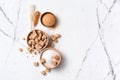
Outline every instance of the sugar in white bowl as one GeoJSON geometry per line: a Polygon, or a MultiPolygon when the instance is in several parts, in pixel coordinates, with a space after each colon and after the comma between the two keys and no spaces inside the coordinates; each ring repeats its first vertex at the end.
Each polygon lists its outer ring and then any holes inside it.
{"type": "Polygon", "coordinates": [[[45,63],[41,63],[43,64],[43,66],[50,68],[54,68],[58,66],[61,60],[61,57],[60,52],[53,48],[48,48],[44,50],[41,55],[40,59],[45,59],[45,63]],[[56,58],[57,55],[57,60],[56,58]]]}

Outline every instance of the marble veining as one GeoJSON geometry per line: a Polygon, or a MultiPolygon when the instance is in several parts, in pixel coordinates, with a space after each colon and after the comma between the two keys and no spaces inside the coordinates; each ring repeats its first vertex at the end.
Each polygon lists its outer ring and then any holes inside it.
{"type": "Polygon", "coordinates": [[[1,15],[0,24],[0,55],[1,53],[0,60],[0,79],[5,80],[36,80],[69,80],[119,80],[120,78],[120,48],[120,27],[119,29],[120,23],[120,0],[90,0],[92,1],[86,0],[68,0],[64,1],[64,0],[59,1],[53,0],[54,1],[42,0],[44,1],[38,0],[25,0],[27,1],[19,0],[1,0],[0,3],[0,17],[1,15]],[[63,61],[60,66],[52,71],[48,75],[44,76],[39,73],[42,69],[42,67],[41,66],[37,68],[33,66],[33,61],[37,59],[33,58],[32,58],[30,54],[26,54],[26,50],[22,53],[18,52],[18,48],[21,47],[25,49],[27,45],[25,41],[21,39],[26,36],[29,33],[30,29],[30,21],[29,17],[30,5],[33,5],[31,4],[35,4],[37,8],[38,11],[39,9],[42,13],[46,11],[52,11],[55,13],[59,20],[59,24],[57,26],[56,30],[49,29],[45,28],[42,24],[38,23],[38,28],[44,30],[49,34],[57,33],[61,33],[62,37],[59,42],[56,46],[57,49],[61,51],[64,58],[63,61]],[[29,58],[25,57],[29,55],[29,58]]]}

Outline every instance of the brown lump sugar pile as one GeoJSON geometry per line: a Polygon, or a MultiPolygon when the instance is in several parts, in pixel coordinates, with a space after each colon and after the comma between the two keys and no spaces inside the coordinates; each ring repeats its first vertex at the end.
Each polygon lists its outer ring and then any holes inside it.
{"type": "Polygon", "coordinates": [[[43,31],[39,30],[33,30],[33,32],[32,30],[28,36],[27,42],[30,48],[31,48],[35,50],[39,51],[47,46],[48,42],[48,39],[46,35],[43,31]]]}

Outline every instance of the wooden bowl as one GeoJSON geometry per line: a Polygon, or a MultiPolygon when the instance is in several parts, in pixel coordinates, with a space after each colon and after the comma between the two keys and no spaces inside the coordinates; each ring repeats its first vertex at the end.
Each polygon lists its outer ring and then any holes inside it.
{"type": "Polygon", "coordinates": [[[40,31],[45,34],[45,35],[47,38],[46,37],[47,40],[45,46],[44,44],[44,48],[43,46],[40,51],[44,49],[48,46],[49,41],[48,36],[46,34],[44,31],[37,29],[35,30],[33,30],[28,34],[27,39],[27,43],[29,47],[31,47],[28,43],[30,35],[31,35],[33,31],[40,31]]]}
{"type": "Polygon", "coordinates": [[[56,24],[57,20],[56,22],[56,18],[54,14],[50,12],[47,12],[43,13],[40,19],[40,20],[42,24],[43,25],[49,28],[53,28],[56,24]],[[43,21],[44,17],[46,17],[44,23],[43,21]],[[50,16],[45,16],[48,15],[50,16]],[[47,19],[47,20],[46,21],[46,19],[47,19]]]}

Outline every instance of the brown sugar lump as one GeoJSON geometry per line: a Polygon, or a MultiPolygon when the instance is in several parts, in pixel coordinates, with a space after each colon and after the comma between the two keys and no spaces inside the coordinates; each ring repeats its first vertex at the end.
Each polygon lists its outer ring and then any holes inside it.
{"type": "Polygon", "coordinates": [[[52,28],[55,26],[56,22],[56,18],[54,14],[50,12],[45,12],[41,17],[41,22],[44,26],[52,28]]]}
{"type": "Polygon", "coordinates": [[[60,57],[57,55],[56,54],[54,58],[57,60],[60,60],[60,57]]]}
{"type": "Polygon", "coordinates": [[[55,66],[58,64],[56,61],[51,62],[52,65],[55,66]]]}
{"type": "Polygon", "coordinates": [[[42,46],[38,44],[36,44],[35,47],[35,48],[38,52],[41,48],[42,50],[42,46]]]}
{"type": "Polygon", "coordinates": [[[28,34],[27,39],[27,43],[29,47],[35,50],[39,51],[47,47],[49,39],[48,38],[46,34],[44,34],[46,33],[40,30],[33,30],[28,34]]]}
{"type": "Polygon", "coordinates": [[[23,49],[21,48],[18,49],[20,50],[18,51],[23,52],[23,49]]]}
{"type": "Polygon", "coordinates": [[[55,34],[54,37],[56,38],[60,38],[62,36],[59,34],[55,34]]]}
{"type": "Polygon", "coordinates": [[[47,48],[43,50],[40,57],[40,61],[41,59],[45,59],[45,63],[43,63],[41,62],[44,67],[49,68],[51,69],[56,67],[60,64],[61,60],[61,56],[59,52],[57,50],[53,48],[47,48]],[[55,58],[56,54],[57,56],[57,61],[55,58]]]}
{"type": "Polygon", "coordinates": [[[51,69],[47,67],[46,68],[45,72],[46,70],[46,72],[50,72],[51,69]]]}
{"type": "Polygon", "coordinates": [[[31,53],[34,51],[31,47],[27,47],[27,50],[31,53]]]}
{"type": "Polygon", "coordinates": [[[42,63],[42,64],[46,62],[46,60],[44,58],[39,61],[42,63]]]}
{"type": "Polygon", "coordinates": [[[41,71],[42,76],[43,75],[46,75],[46,71],[41,71]]]}
{"type": "Polygon", "coordinates": [[[54,34],[56,35],[51,35],[50,38],[51,40],[57,43],[58,43],[58,38],[62,37],[61,36],[60,34],[54,34]]]}
{"type": "Polygon", "coordinates": [[[34,66],[37,66],[35,67],[39,66],[39,63],[38,62],[34,62],[34,66]]]}

